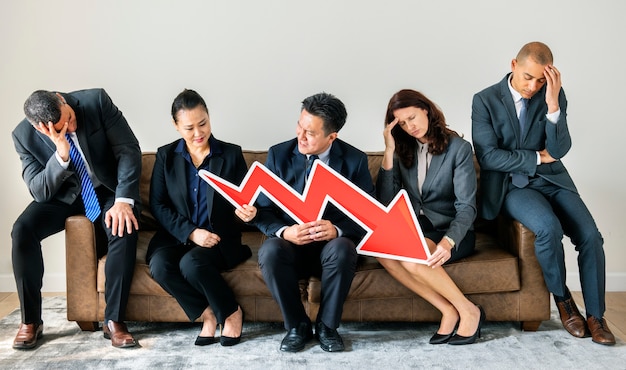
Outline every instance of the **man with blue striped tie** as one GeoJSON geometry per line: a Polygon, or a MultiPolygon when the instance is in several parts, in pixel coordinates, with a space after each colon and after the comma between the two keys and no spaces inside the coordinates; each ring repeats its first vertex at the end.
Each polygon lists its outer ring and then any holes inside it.
{"type": "Polygon", "coordinates": [[[17,219],[12,230],[12,262],[21,307],[22,321],[13,345],[17,349],[33,349],[43,333],[41,291],[44,268],[40,241],[64,229],[66,217],[83,213],[93,222],[98,234],[106,235],[107,249],[104,325],[104,335],[116,347],[132,347],[137,343],[123,322],[135,263],[139,210],[139,179],[141,168],[141,152],[138,142],[126,120],[103,89],[90,89],[65,94],[40,90],[31,94],[24,104],[25,118],[15,129],[12,134],[16,150],[21,160],[23,177],[34,200],[17,219]]]}

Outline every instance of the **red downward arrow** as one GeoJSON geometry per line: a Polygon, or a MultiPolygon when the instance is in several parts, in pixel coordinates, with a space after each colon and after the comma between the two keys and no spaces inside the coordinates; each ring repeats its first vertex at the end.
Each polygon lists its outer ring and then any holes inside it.
{"type": "Polygon", "coordinates": [[[316,160],[302,195],[298,193],[259,162],[253,163],[246,176],[238,187],[207,171],[201,169],[200,174],[204,180],[236,207],[240,207],[246,204],[253,204],[261,191],[299,224],[320,219],[328,202],[331,202],[368,232],[357,247],[357,252],[360,254],[421,263],[425,263],[430,254],[406,191],[401,190],[387,208],[321,161],[316,160]]]}

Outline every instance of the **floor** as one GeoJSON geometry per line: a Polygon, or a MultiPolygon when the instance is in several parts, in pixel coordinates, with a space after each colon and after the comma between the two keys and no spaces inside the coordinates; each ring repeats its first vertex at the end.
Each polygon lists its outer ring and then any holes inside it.
{"type": "MultiPolygon", "coordinates": [[[[606,303],[607,309],[605,313],[605,317],[613,334],[626,342],[626,292],[607,292],[606,297],[606,303]]],[[[19,307],[19,300],[16,292],[0,292],[0,318],[3,318],[19,307]]],[[[580,307],[583,307],[582,300],[582,296],[580,292],[571,292],[576,302],[580,307]]],[[[43,297],[52,296],[64,295],[66,293],[43,293],[43,297]]],[[[18,326],[16,322],[16,331],[18,326]]]]}

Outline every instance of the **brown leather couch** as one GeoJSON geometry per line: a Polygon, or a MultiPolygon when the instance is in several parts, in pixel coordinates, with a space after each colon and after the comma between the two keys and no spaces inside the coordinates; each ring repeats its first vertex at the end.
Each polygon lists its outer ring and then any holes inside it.
{"type": "MultiPolygon", "coordinates": [[[[476,253],[470,257],[445,266],[446,271],[472,302],[482,305],[489,321],[519,321],[523,330],[536,331],[541,321],[550,319],[550,301],[540,268],[534,254],[534,235],[518,222],[501,219],[495,222],[476,221],[476,253]]],[[[93,226],[84,215],[67,218],[66,227],[67,312],[68,320],[77,322],[82,330],[96,330],[103,319],[105,304],[104,296],[106,256],[98,256],[93,226]]],[[[373,257],[362,257],[344,308],[343,321],[383,321],[434,322],[440,320],[440,314],[435,308],[392,278],[373,257]]],[[[152,279],[145,258],[148,243],[154,232],[155,222],[150,213],[148,204],[150,178],[155,158],[155,153],[144,153],[140,191],[143,204],[136,265],[127,311],[127,321],[187,322],[188,319],[176,301],[152,279]]],[[[257,252],[266,236],[255,230],[248,230],[243,233],[244,243],[250,246],[253,252],[252,258],[223,275],[234,291],[248,321],[283,322],[280,310],[268,291],[257,263],[257,252]]],[[[301,282],[302,300],[309,315],[314,321],[319,307],[320,283],[317,278],[301,282]]],[[[373,179],[377,176],[383,153],[369,153],[369,166],[373,179]]],[[[243,151],[249,166],[254,161],[265,163],[266,151],[243,151]]]]}

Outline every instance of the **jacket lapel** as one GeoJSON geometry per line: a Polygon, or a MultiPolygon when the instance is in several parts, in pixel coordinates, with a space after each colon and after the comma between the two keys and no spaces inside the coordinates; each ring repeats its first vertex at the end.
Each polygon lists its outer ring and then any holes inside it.
{"type": "MultiPolygon", "coordinates": [[[[432,186],[434,180],[437,176],[439,171],[441,168],[446,155],[447,151],[439,155],[435,155],[431,157],[431,161],[427,171],[425,180],[422,186],[423,193],[428,193],[428,189],[432,186]]],[[[415,168],[418,166],[414,166],[415,168]]]]}
{"type": "MultiPolygon", "coordinates": [[[[186,167],[186,162],[182,155],[173,155],[174,166],[173,164],[176,187],[182,203],[183,207],[186,211],[186,217],[191,219],[191,213],[188,205],[189,203],[188,195],[187,188],[188,190],[186,167]]],[[[172,199],[175,201],[177,199],[172,199]]]]}
{"type": "Polygon", "coordinates": [[[500,86],[501,100],[507,112],[511,129],[515,135],[518,146],[521,141],[522,134],[520,128],[519,121],[512,96],[508,86],[508,80],[510,76],[510,72],[501,82],[500,86]]]}
{"type": "MultiPolygon", "coordinates": [[[[214,174],[220,176],[223,165],[223,158],[220,156],[212,156],[209,161],[209,172],[214,174]]],[[[214,187],[207,185],[207,192],[206,192],[208,212],[208,219],[211,220],[213,206],[209,207],[209,205],[213,205],[213,200],[215,193],[214,187]]]]}
{"type": "Polygon", "coordinates": [[[343,151],[340,145],[337,144],[337,140],[335,140],[332,145],[329,155],[329,166],[338,173],[343,174],[343,167],[344,161],[342,160],[343,156],[343,151]]]}
{"type": "Polygon", "coordinates": [[[293,169],[294,181],[293,189],[300,194],[302,194],[304,189],[305,183],[306,157],[306,156],[300,153],[297,148],[297,143],[292,152],[291,161],[291,169],[293,169]]]}

